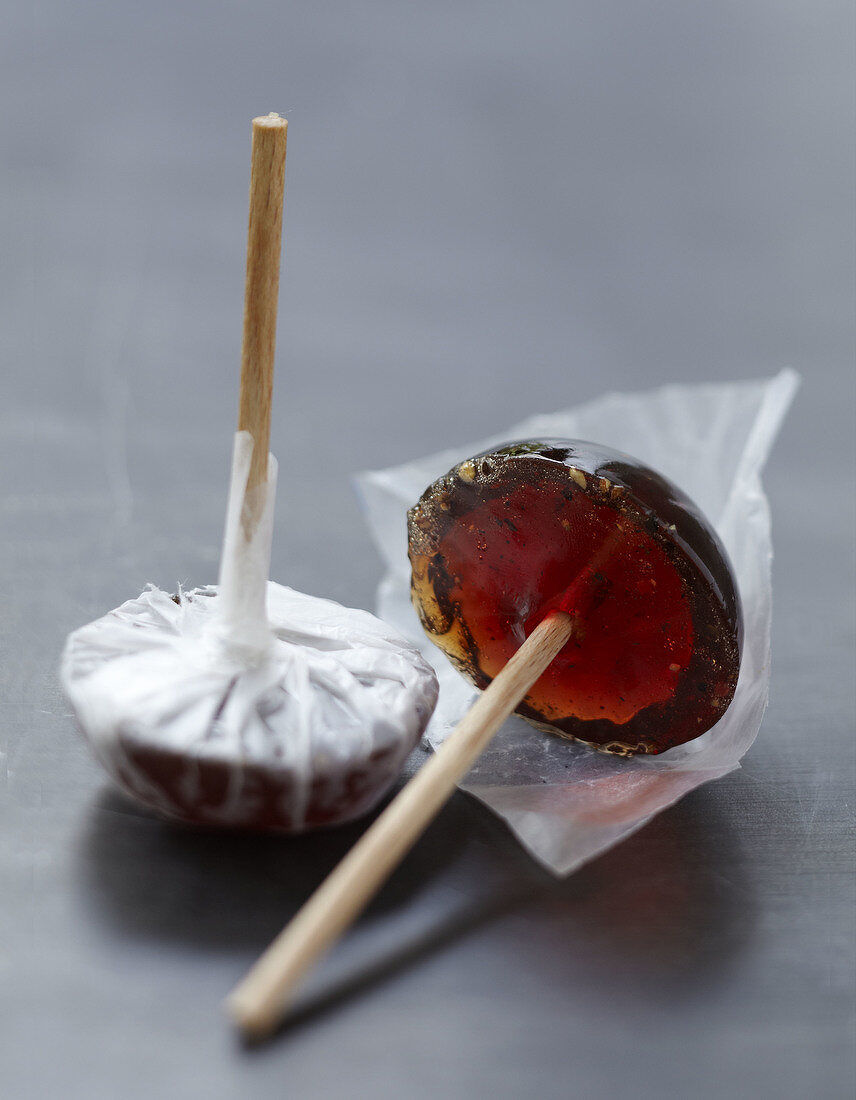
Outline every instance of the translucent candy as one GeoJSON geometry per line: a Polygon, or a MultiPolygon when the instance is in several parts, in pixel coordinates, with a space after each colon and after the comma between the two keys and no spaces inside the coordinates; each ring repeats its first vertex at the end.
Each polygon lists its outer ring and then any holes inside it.
{"type": "Polygon", "coordinates": [[[517,710],[538,725],[620,755],[661,752],[699,736],[719,720],[733,698],[739,671],[742,628],[739,598],[724,548],[698,508],[670,482],[631,457],[598,445],[564,440],[533,440],[510,444],[463,461],[431,485],[408,515],[413,600],[427,634],[474,684],[484,689],[547,611],[558,608],[573,614],[576,626],[571,640],[517,710]]]}

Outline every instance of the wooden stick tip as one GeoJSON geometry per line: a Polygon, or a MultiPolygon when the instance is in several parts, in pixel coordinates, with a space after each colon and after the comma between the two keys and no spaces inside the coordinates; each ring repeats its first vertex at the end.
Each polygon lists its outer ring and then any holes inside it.
{"type": "Polygon", "coordinates": [[[253,129],[268,129],[273,130],[280,129],[284,130],[287,129],[288,121],[276,112],[272,112],[267,115],[255,117],[252,121],[253,129]]]}
{"type": "Polygon", "coordinates": [[[223,1001],[223,1008],[226,1014],[245,1040],[252,1043],[259,1042],[270,1036],[275,1029],[278,1022],[278,1014],[272,1014],[260,1011],[237,991],[235,991],[223,1001]]]}

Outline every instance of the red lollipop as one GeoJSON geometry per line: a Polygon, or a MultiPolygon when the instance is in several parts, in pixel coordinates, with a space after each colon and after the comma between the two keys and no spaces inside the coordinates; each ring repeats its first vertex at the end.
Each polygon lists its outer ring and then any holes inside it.
{"type": "Polygon", "coordinates": [[[227,1005],[243,1031],[258,1038],[270,1032],[285,1010],[288,997],[311,964],[350,924],[431,820],[513,709],[547,728],[618,753],[659,752],[697,736],[722,714],[733,696],[739,669],[741,623],[738,597],[725,553],[712,529],[688,499],[662,477],[626,456],[588,444],[539,441],[517,444],[464,461],[430,487],[409,514],[413,598],[427,632],[484,692],[445,742],[372,825],[235,990],[227,1005]]]}
{"type": "Polygon", "coordinates": [[[575,622],[570,640],[516,708],[519,714],[552,731],[619,754],[658,753],[699,736],[721,717],[733,697],[739,670],[742,625],[739,599],[724,547],[697,507],[674,485],[633,458],[598,445],[564,440],[536,440],[510,444],[464,461],[433,483],[408,515],[413,600],[427,634],[468,678],[483,690],[549,611],[566,611],[575,622]]]}

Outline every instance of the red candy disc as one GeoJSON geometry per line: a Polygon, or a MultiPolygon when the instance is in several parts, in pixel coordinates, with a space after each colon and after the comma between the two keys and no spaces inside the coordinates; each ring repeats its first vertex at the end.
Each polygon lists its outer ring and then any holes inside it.
{"type": "Polygon", "coordinates": [[[657,753],[698,736],[717,721],[732,699],[739,669],[741,627],[739,601],[723,547],[698,510],[675,486],[629,457],[591,444],[550,440],[512,444],[465,461],[429,487],[408,516],[413,599],[427,633],[466,676],[483,689],[550,609],[564,609],[576,618],[573,637],[518,708],[520,714],[559,733],[623,754],[657,753]]]}

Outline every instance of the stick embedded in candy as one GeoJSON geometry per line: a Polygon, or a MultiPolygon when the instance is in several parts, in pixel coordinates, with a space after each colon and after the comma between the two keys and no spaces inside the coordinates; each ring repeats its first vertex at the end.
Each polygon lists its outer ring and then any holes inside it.
{"type": "Polygon", "coordinates": [[[351,924],[432,819],[514,709],[538,724],[622,755],[660,751],[699,735],[717,720],[731,700],[740,666],[741,616],[738,595],[723,547],[698,510],[677,488],[629,457],[594,445],[557,441],[526,441],[466,460],[428,488],[408,516],[413,599],[428,634],[483,692],[470,711],[298,913],[229,998],[228,1009],[244,1032],[258,1039],[273,1031],[293,990],[317,957],[351,924]]]}
{"type": "Polygon", "coordinates": [[[276,114],[254,119],[239,422],[235,443],[219,584],[170,595],[154,587],[69,636],[62,659],[61,677],[80,726],[106,770],[126,792],[163,815],[199,824],[295,832],[350,820],[369,810],[391,785],[430,717],[438,694],[435,674],[415,648],[372,615],[293,591],[268,580],[277,466],[269,447],[287,123],[276,114]]]}

